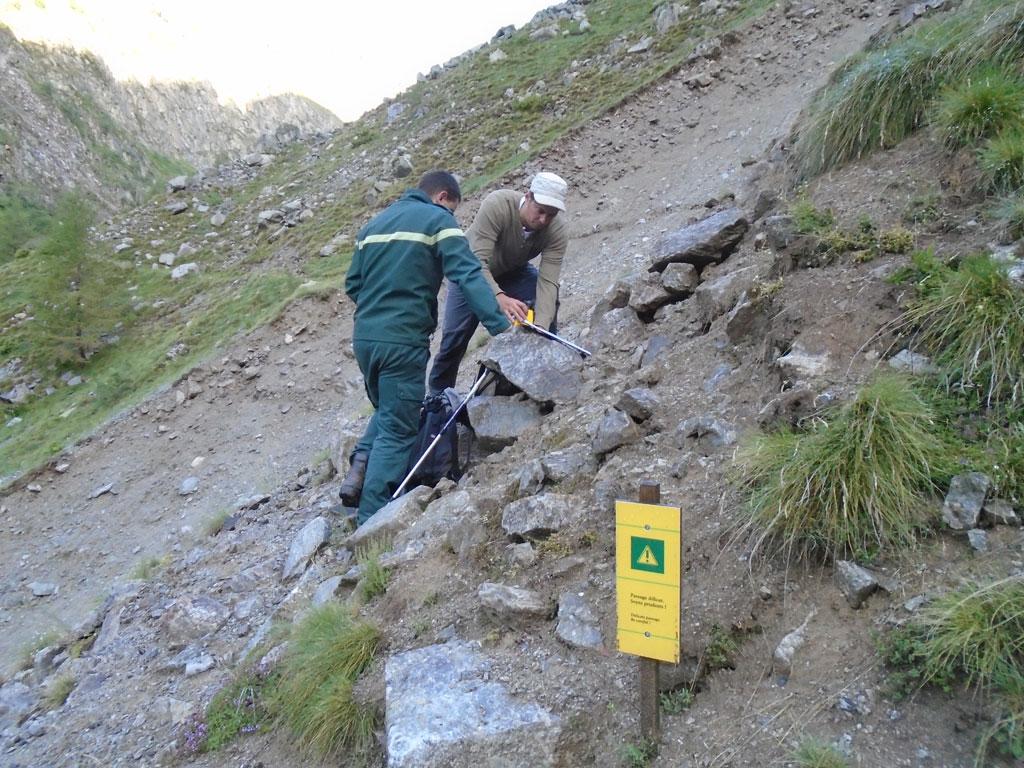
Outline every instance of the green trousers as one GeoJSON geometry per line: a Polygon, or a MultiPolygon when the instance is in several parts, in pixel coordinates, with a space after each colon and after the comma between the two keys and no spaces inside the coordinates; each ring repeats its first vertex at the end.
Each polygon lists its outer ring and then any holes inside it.
{"type": "Polygon", "coordinates": [[[366,392],[375,410],[365,432],[353,451],[368,454],[368,463],[358,511],[358,523],[362,524],[387,503],[405,476],[410,455],[417,433],[420,410],[425,393],[425,374],[430,351],[426,347],[355,340],[353,350],[363,375],[366,392]]]}

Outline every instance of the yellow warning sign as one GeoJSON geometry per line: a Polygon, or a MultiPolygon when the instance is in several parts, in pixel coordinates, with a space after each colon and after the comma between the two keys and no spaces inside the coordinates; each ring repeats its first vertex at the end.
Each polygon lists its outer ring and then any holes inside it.
{"type": "Polygon", "coordinates": [[[679,630],[680,612],[680,508],[623,501],[616,501],[616,516],[617,640],[619,651],[649,658],[678,663],[680,656],[679,630]]]}

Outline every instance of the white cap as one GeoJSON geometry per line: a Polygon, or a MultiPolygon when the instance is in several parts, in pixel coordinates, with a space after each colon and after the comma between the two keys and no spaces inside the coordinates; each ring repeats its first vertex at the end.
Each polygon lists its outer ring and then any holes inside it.
{"type": "Polygon", "coordinates": [[[533,195],[534,200],[539,204],[556,208],[560,211],[565,211],[565,197],[567,190],[567,182],[556,174],[548,172],[538,172],[534,177],[529,188],[533,195]]]}

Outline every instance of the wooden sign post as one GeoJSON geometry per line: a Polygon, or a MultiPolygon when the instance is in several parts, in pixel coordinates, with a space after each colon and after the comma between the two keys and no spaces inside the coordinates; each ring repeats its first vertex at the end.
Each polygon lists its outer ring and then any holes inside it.
{"type": "Polygon", "coordinates": [[[660,506],[660,485],[646,480],[640,485],[639,502],[616,501],[617,642],[619,651],[640,656],[640,713],[641,735],[648,743],[656,744],[660,739],[659,680],[658,661],[680,663],[680,593],[681,559],[680,508],[660,506]]]}

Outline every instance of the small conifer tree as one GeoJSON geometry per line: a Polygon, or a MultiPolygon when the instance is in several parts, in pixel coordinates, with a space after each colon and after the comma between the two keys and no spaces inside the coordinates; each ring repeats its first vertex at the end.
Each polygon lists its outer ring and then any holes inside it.
{"type": "Polygon", "coordinates": [[[60,200],[56,208],[52,228],[38,255],[44,262],[45,276],[41,283],[35,311],[39,340],[46,356],[59,365],[83,365],[101,344],[103,335],[111,330],[117,322],[124,304],[124,289],[108,267],[88,251],[88,229],[92,220],[92,211],[80,195],[70,192],[60,200]]]}

